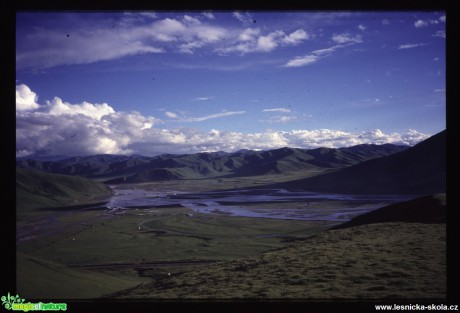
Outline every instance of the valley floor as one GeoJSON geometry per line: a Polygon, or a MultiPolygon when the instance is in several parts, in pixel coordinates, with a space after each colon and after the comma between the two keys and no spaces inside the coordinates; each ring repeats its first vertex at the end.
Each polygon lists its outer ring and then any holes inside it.
{"type": "MultiPolygon", "coordinates": [[[[166,207],[146,207],[115,211],[99,208],[54,209],[29,212],[17,220],[17,290],[22,297],[40,299],[89,299],[93,298],[152,299],[380,299],[386,298],[409,299],[444,299],[446,295],[446,225],[396,222],[372,224],[336,230],[327,230],[341,222],[325,220],[316,221],[242,217],[211,213],[199,213],[185,207],[170,206],[166,207]]],[[[316,206],[323,210],[333,207],[346,208],[351,204],[346,201],[307,203],[306,207],[316,206]]],[[[265,209],[283,210],[293,206],[303,207],[305,203],[273,203],[264,204],[265,209]]],[[[171,184],[166,189],[176,190],[177,184],[171,184]]],[[[157,185],[147,185],[154,190],[157,185]]],[[[208,190],[202,186],[198,191],[208,190]]]]}

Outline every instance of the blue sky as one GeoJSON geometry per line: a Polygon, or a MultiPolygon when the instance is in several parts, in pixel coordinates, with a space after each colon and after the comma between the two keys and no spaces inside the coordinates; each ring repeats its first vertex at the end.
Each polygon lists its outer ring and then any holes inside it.
{"type": "Polygon", "coordinates": [[[444,12],[333,12],[329,11],[263,12],[199,12],[195,11],[159,12],[137,12],[58,13],[18,13],[16,28],[16,130],[17,156],[40,154],[86,155],[99,153],[152,155],[166,153],[191,153],[203,151],[235,151],[239,149],[271,149],[286,146],[304,148],[349,146],[364,143],[378,143],[415,144],[445,128],[445,72],[446,18],[444,12]]]}

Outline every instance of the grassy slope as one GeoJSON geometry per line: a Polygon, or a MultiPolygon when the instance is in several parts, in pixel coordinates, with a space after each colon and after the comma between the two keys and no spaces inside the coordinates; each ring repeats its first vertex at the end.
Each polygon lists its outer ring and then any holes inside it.
{"type": "Polygon", "coordinates": [[[51,207],[60,207],[87,204],[99,201],[104,197],[112,195],[112,190],[105,185],[85,178],[79,177],[45,173],[28,169],[16,168],[16,191],[17,207],[20,209],[33,209],[51,207]]]}
{"type": "Polygon", "coordinates": [[[100,297],[108,293],[114,292],[123,288],[130,288],[139,284],[142,279],[133,279],[132,277],[116,275],[116,276],[79,269],[72,268],[55,262],[18,252],[17,255],[17,279],[18,293],[25,298],[40,299],[86,299],[100,297]]]}
{"type": "Polygon", "coordinates": [[[312,238],[275,251],[267,252],[255,257],[250,257],[198,267],[192,270],[159,279],[153,283],[140,286],[131,290],[111,295],[126,298],[294,298],[302,299],[385,298],[402,298],[413,299],[444,298],[446,290],[445,224],[389,223],[380,223],[324,232],[312,238]]]}

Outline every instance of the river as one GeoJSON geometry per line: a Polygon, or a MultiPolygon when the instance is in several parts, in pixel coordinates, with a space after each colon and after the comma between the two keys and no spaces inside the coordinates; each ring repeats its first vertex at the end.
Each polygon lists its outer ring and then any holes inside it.
{"type": "Polygon", "coordinates": [[[217,191],[190,193],[171,190],[159,191],[151,191],[140,189],[125,189],[121,186],[110,186],[115,190],[115,194],[105,206],[108,213],[116,213],[135,208],[149,208],[173,206],[180,206],[189,208],[198,213],[215,214],[224,214],[234,216],[255,217],[264,218],[321,221],[347,221],[358,215],[371,211],[386,205],[411,199],[413,196],[389,195],[356,195],[332,194],[302,191],[289,191],[282,189],[246,189],[227,191],[217,191]],[[289,207],[289,203],[303,204],[289,207]],[[278,209],[272,204],[280,204],[278,209]],[[337,203],[336,207],[330,203],[337,203]],[[267,204],[271,204],[268,208],[267,204]]]}

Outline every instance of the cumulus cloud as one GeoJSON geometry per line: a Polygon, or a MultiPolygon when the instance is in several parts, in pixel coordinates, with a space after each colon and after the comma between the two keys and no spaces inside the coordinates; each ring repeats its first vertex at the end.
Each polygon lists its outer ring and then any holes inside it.
{"type": "Polygon", "coordinates": [[[357,26],[359,30],[363,31],[367,29],[366,28],[364,25],[361,24],[357,26]]]}
{"type": "Polygon", "coordinates": [[[308,40],[310,37],[308,33],[301,29],[298,29],[288,35],[284,31],[280,30],[273,31],[266,34],[261,34],[261,30],[258,28],[246,28],[238,35],[237,39],[232,42],[227,46],[221,47],[217,49],[218,52],[227,53],[240,53],[269,52],[279,47],[288,46],[293,46],[298,45],[304,41],[308,40]]]}
{"type": "Polygon", "coordinates": [[[23,84],[16,86],[16,110],[21,111],[38,109],[39,105],[36,101],[38,100],[36,93],[32,92],[29,87],[23,84]]]}
{"type": "Polygon", "coordinates": [[[427,21],[421,20],[417,20],[414,24],[415,27],[418,28],[424,27],[429,25],[427,21]]]}
{"type": "MultiPolygon", "coordinates": [[[[49,154],[80,155],[105,153],[116,154],[129,154],[134,152],[127,147],[132,142],[142,140],[154,125],[161,124],[162,120],[149,116],[144,116],[137,112],[116,112],[108,103],[98,104],[92,104],[88,102],[77,104],[71,104],[56,97],[42,105],[26,111],[17,106],[16,113],[16,142],[18,154],[23,155],[40,152],[49,154]]],[[[22,95],[17,93],[16,102],[22,101],[22,95]]],[[[22,89],[30,89],[24,85],[22,89]]]]}
{"type": "MultiPolygon", "coordinates": [[[[437,24],[439,24],[439,21],[434,19],[429,19],[425,20],[417,20],[414,24],[415,27],[417,28],[421,28],[426,27],[430,25],[437,24]]],[[[445,22],[445,16],[444,16],[439,19],[441,22],[445,22]]]]}
{"type": "Polygon", "coordinates": [[[187,15],[186,14],[183,18],[184,23],[188,24],[197,25],[201,24],[201,22],[197,18],[187,15]]]}
{"type": "MultiPolygon", "coordinates": [[[[25,156],[36,153],[56,155],[127,154],[155,155],[165,153],[191,153],[207,151],[235,151],[241,149],[273,149],[286,146],[302,148],[330,147],[335,148],[360,144],[382,144],[387,143],[413,145],[430,136],[413,130],[402,133],[385,133],[380,130],[353,133],[332,129],[282,131],[270,130],[254,133],[233,132],[213,129],[208,132],[190,128],[163,129],[159,127],[162,123],[160,119],[150,116],[144,116],[138,112],[117,112],[108,104],[92,104],[88,102],[73,105],[56,97],[45,104],[26,110],[16,108],[16,138],[17,156],[25,156]]],[[[244,111],[228,111],[195,118],[188,118],[189,121],[202,121],[208,119],[240,114],[244,114],[244,111]]],[[[19,90],[25,90],[36,99],[36,95],[24,84],[19,90]]],[[[278,122],[288,122],[293,116],[280,116],[278,122]]],[[[172,118],[178,117],[175,113],[166,111],[165,115],[172,118]]],[[[17,101],[22,101],[23,95],[17,93],[17,101]]]]}
{"type": "Polygon", "coordinates": [[[211,19],[215,19],[215,16],[210,12],[203,12],[202,15],[208,19],[213,20],[211,19]]]}
{"type": "Polygon", "coordinates": [[[282,40],[283,40],[284,43],[289,44],[295,45],[300,43],[304,40],[308,40],[309,38],[309,34],[307,33],[302,29],[299,29],[287,36],[284,36],[282,40]]]}

